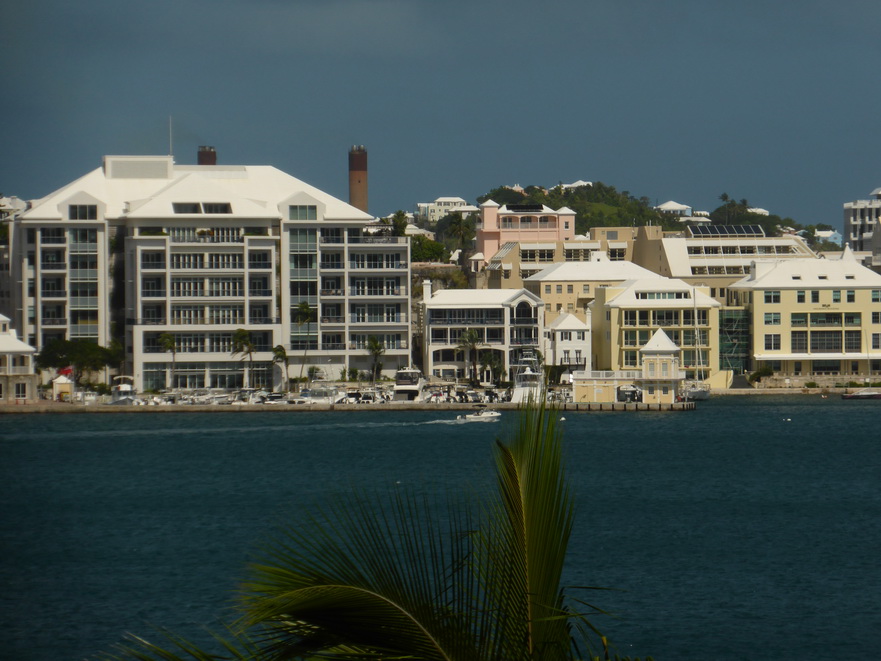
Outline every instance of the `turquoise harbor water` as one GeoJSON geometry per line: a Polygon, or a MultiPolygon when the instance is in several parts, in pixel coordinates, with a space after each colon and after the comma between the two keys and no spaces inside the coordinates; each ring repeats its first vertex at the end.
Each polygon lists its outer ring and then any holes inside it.
{"type": "MultiPolygon", "coordinates": [[[[504,413],[502,424],[450,425],[454,412],[387,413],[377,410],[342,413],[290,413],[22,415],[0,416],[0,540],[0,658],[18,661],[80,659],[110,647],[126,630],[149,635],[156,626],[203,639],[202,629],[222,617],[254,546],[290,513],[356,485],[434,491],[489,488],[492,480],[491,440],[511,429],[516,413],[504,413]]],[[[657,660],[828,659],[881,659],[881,403],[807,397],[727,397],[701,403],[694,413],[565,413],[567,460],[578,503],[578,517],[565,579],[567,584],[609,586],[618,590],[587,595],[617,616],[595,620],[625,654],[653,654],[657,660]]]]}

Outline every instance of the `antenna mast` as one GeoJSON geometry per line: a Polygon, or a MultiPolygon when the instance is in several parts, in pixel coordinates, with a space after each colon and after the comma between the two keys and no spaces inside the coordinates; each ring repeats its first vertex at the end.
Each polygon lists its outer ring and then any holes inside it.
{"type": "Polygon", "coordinates": [[[168,154],[173,157],[173,134],[172,117],[173,116],[169,115],[168,125],[169,139],[169,147],[168,154]]]}

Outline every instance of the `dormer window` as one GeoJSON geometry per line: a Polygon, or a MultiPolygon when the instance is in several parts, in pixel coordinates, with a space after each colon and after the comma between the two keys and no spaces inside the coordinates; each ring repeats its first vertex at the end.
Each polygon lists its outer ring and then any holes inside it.
{"type": "Polygon", "coordinates": [[[175,214],[202,214],[200,203],[173,203],[173,210],[175,214]]]}
{"type": "Polygon", "coordinates": [[[793,275],[792,278],[794,280],[800,280],[802,279],[801,275],[793,275]]]}
{"type": "Polygon", "coordinates": [[[231,204],[227,202],[222,203],[203,203],[202,205],[204,214],[231,214],[232,212],[231,204]]]}
{"type": "Polygon", "coordinates": [[[97,220],[97,205],[69,205],[68,210],[68,219],[73,220],[97,220]]]}
{"type": "Polygon", "coordinates": [[[298,220],[302,221],[307,220],[317,220],[317,209],[316,205],[289,205],[289,220],[298,220]]]}

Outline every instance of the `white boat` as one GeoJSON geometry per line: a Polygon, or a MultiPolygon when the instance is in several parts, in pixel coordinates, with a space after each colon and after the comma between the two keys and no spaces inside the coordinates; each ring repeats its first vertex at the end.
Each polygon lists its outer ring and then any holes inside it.
{"type": "Polygon", "coordinates": [[[395,377],[395,384],[394,388],[393,401],[421,401],[424,396],[423,391],[426,385],[426,381],[423,376],[420,370],[414,367],[410,366],[397,370],[395,377]]]}
{"type": "Polygon", "coordinates": [[[482,405],[478,405],[473,413],[457,416],[457,421],[468,422],[496,422],[501,418],[501,414],[497,411],[491,410],[482,405]]]}
{"type": "Polygon", "coordinates": [[[531,349],[522,349],[516,363],[511,366],[513,385],[511,403],[524,403],[530,400],[538,401],[543,385],[543,368],[537,354],[531,349]]]}
{"type": "Polygon", "coordinates": [[[710,388],[708,384],[697,381],[692,381],[688,382],[683,382],[683,383],[680,389],[680,396],[683,400],[690,401],[704,401],[710,398],[710,388]]]}

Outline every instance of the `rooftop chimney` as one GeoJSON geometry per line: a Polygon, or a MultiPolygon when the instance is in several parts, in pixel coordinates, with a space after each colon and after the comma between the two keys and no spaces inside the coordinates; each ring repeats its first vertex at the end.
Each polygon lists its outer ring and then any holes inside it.
{"type": "Polygon", "coordinates": [[[198,159],[197,161],[198,165],[210,165],[212,166],[217,164],[217,156],[215,148],[212,146],[199,146],[198,151],[198,159]]]}
{"type": "Polygon", "coordinates": [[[367,151],[363,145],[356,145],[351,148],[349,152],[349,204],[367,213],[368,205],[367,151]]]}

